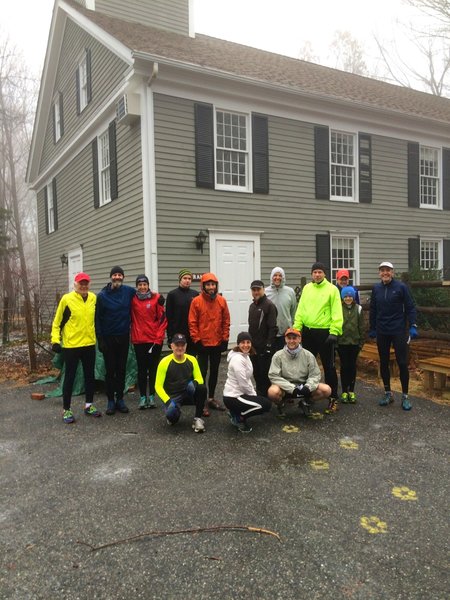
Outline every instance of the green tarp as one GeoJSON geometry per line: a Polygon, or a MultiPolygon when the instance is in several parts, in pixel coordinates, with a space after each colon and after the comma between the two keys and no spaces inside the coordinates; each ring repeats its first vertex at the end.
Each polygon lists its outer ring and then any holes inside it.
{"type": "MultiPolygon", "coordinates": [[[[65,371],[65,367],[62,354],[55,354],[52,360],[52,364],[55,368],[60,369],[60,374],[56,377],[47,377],[34,383],[43,384],[57,382],[59,383],[58,387],[50,392],[46,393],[46,397],[50,398],[62,396],[62,391],[65,371]]],[[[130,344],[127,362],[125,386],[126,391],[137,383],[137,368],[134,347],[130,344]]],[[[84,394],[84,377],[81,363],[79,363],[74,383],[72,395],[75,396],[84,394]]],[[[95,367],[95,380],[100,381],[105,381],[105,368],[103,354],[97,349],[95,367]]]]}

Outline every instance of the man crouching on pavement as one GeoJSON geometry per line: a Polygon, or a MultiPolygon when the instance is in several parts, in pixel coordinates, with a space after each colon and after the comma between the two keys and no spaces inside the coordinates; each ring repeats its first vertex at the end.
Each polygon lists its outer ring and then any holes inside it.
{"type": "Polygon", "coordinates": [[[181,415],[181,405],[195,405],[195,415],[193,420],[192,427],[197,434],[205,431],[204,421],[201,417],[205,403],[207,390],[196,358],[186,353],[187,341],[184,334],[177,333],[173,335],[171,344],[172,354],[165,357],[159,363],[156,376],[155,387],[156,394],[164,403],[165,416],[168,424],[173,425],[178,422],[181,415]]]}
{"type": "Polygon", "coordinates": [[[283,349],[276,352],[272,359],[268,375],[272,385],[268,389],[268,397],[277,406],[279,418],[285,417],[284,408],[284,400],[290,397],[299,399],[299,407],[306,416],[310,415],[313,401],[328,398],[332,392],[329,385],[320,383],[321,373],[316,360],[312,353],[304,349],[301,345],[301,332],[289,327],[285,333],[285,345],[283,349]]]}

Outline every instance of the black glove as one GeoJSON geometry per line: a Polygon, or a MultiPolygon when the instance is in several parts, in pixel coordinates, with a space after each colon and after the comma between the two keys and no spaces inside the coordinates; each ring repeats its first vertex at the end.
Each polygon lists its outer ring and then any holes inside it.
{"type": "Polygon", "coordinates": [[[306,398],[311,396],[311,391],[308,386],[304,385],[305,384],[300,384],[295,387],[292,393],[292,397],[297,398],[302,397],[306,398]]]}
{"type": "Polygon", "coordinates": [[[54,343],[51,348],[54,353],[58,354],[62,352],[62,348],[60,344],[58,343],[54,343]]]}
{"type": "Polygon", "coordinates": [[[165,302],[165,299],[163,295],[160,295],[157,302],[158,302],[159,305],[164,306],[165,302]]]}
{"type": "Polygon", "coordinates": [[[272,354],[271,347],[270,345],[267,345],[265,349],[260,353],[260,356],[267,358],[270,358],[272,354]]]}
{"type": "Polygon", "coordinates": [[[228,349],[228,340],[225,340],[221,342],[220,347],[220,352],[226,352],[228,349]]]}
{"type": "Polygon", "coordinates": [[[336,344],[337,340],[337,336],[334,334],[329,334],[325,342],[327,345],[336,344]]]}
{"type": "Polygon", "coordinates": [[[98,348],[100,351],[101,352],[104,354],[106,350],[106,344],[104,338],[97,338],[98,348]]]}

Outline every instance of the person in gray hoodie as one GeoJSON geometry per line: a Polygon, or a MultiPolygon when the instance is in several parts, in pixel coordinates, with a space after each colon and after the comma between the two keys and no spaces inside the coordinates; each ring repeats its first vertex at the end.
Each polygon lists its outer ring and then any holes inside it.
{"type": "Polygon", "coordinates": [[[287,329],[292,327],[297,307],[297,301],[295,293],[293,289],[285,284],[285,272],[282,268],[277,266],[272,269],[271,276],[271,285],[264,290],[267,297],[277,307],[277,322],[278,332],[272,347],[272,351],[275,352],[283,348],[285,343],[285,333],[287,329]]]}
{"type": "Polygon", "coordinates": [[[269,378],[272,384],[268,391],[268,398],[277,406],[279,417],[285,417],[284,408],[285,399],[290,398],[298,399],[300,408],[307,417],[311,414],[312,403],[317,400],[324,399],[330,396],[331,392],[330,386],[321,382],[321,371],[313,354],[301,346],[301,332],[290,327],[286,332],[285,338],[286,346],[274,354],[269,371],[269,378]]]}

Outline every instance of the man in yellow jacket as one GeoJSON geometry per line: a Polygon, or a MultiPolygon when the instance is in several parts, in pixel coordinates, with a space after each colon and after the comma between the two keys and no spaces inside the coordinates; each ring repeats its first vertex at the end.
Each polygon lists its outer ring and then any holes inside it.
{"type": "Polygon", "coordinates": [[[65,373],[63,387],[63,421],[69,424],[75,421],[71,406],[71,399],[74,382],[79,360],[82,364],[85,382],[85,395],[86,399],[84,411],[85,415],[99,418],[101,414],[96,408],[93,403],[95,379],[95,346],[96,342],[95,329],[95,317],[96,295],[89,291],[90,277],[85,273],[78,273],[74,279],[74,290],[62,296],[53,321],[51,336],[52,350],[57,353],[62,353],[65,365],[65,373]]]}
{"type": "Polygon", "coordinates": [[[294,328],[302,332],[303,347],[311,352],[316,357],[319,353],[324,370],[325,381],[331,388],[331,394],[328,407],[325,412],[330,413],[337,411],[338,381],[335,365],[335,348],[338,336],[342,334],[343,315],[341,299],[337,288],[325,278],[325,267],[323,263],[315,262],[311,269],[312,281],[303,288],[294,321],[294,328]]]}

